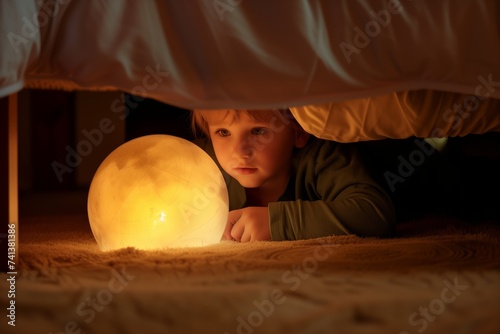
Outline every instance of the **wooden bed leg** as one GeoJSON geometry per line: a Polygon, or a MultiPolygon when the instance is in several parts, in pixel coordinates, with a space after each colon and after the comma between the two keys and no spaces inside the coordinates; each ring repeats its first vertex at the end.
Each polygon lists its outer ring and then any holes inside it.
{"type": "Polygon", "coordinates": [[[0,197],[0,213],[1,217],[0,240],[0,270],[3,272],[17,272],[19,235],[18,226],[18,153],[17,94],[13,94],[8,97],[0,99],[0,197]],[[14,241],[15,246],[13,247],[12,241],[14,241]]]}

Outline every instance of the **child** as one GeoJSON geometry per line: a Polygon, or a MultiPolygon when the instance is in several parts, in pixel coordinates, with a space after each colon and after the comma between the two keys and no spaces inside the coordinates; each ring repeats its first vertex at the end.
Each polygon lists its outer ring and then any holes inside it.
{"type": "Polygon", "coordinates": [[[192,112],[193,131],[200,130],[207,138],[194,141],[216,160],[226,180],[230,199],[228,220],[223,239],[234,240],[241,242],[264,240],[293,240],[343,234],[385,237],[393,233],[395,218],[393,203],[382,188],[369,177],[352,145],[317,139],[305,132],[295,120],[288,109],[278,110],[196,110],[192,112]]]}

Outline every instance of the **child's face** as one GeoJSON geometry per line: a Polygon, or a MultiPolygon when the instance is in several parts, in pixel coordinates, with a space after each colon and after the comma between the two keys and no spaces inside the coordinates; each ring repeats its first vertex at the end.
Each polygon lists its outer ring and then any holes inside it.
{"type": "Polygon", "coordinates": [[[275,187],[282,187],[286,184],[290,172],[292,156],[294,147],[303,147],[309,136],[294,127],[289,119],[284,118],[281,114],[270,111],[259,111],[259,118],[254,118],[241,112],[236,116],[235,112],[227,112],[227,110],[214,110],[205,114],[208,125],[211,140],[218,160],[224,170],[246,188],[275,187]]]}

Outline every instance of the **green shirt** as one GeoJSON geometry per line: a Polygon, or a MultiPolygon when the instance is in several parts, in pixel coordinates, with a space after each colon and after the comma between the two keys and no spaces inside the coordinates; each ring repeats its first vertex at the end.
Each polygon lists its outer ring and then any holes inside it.
{"type": "MultiPolygon", "coordinates": [[[[271,236],[273,240],[293,240],[313,238],[334,235],[355,234],[361,236],[370,236],[385,237],[393,234],[396,220],[394,207],[388,195],[369,175],[356,151],[354,144],[345,144],[312,138],[305,147],[296,151],[293,158],[291,174],[286,189],[277,202],[273,202],[268,205],[271,236]]],[[[221,168],[229,192],[230,210],[244,208],[246,200],[245,189],[221,168]]],[[[217,162],[212,146],[208,140],[195,142],[201,147],[217,162]]]]}

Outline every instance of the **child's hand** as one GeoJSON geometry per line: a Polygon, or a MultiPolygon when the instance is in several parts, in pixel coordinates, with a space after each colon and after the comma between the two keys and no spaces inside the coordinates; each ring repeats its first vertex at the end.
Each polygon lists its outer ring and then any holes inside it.
{"type": "Polygon", "coordinates": [[[241,242],[271,240],[268,211],[268,207],[249,207],[231,211],[229,213],[227,224],[223,235],[223,239],[228,240],[233,240],[241,242]]]}

